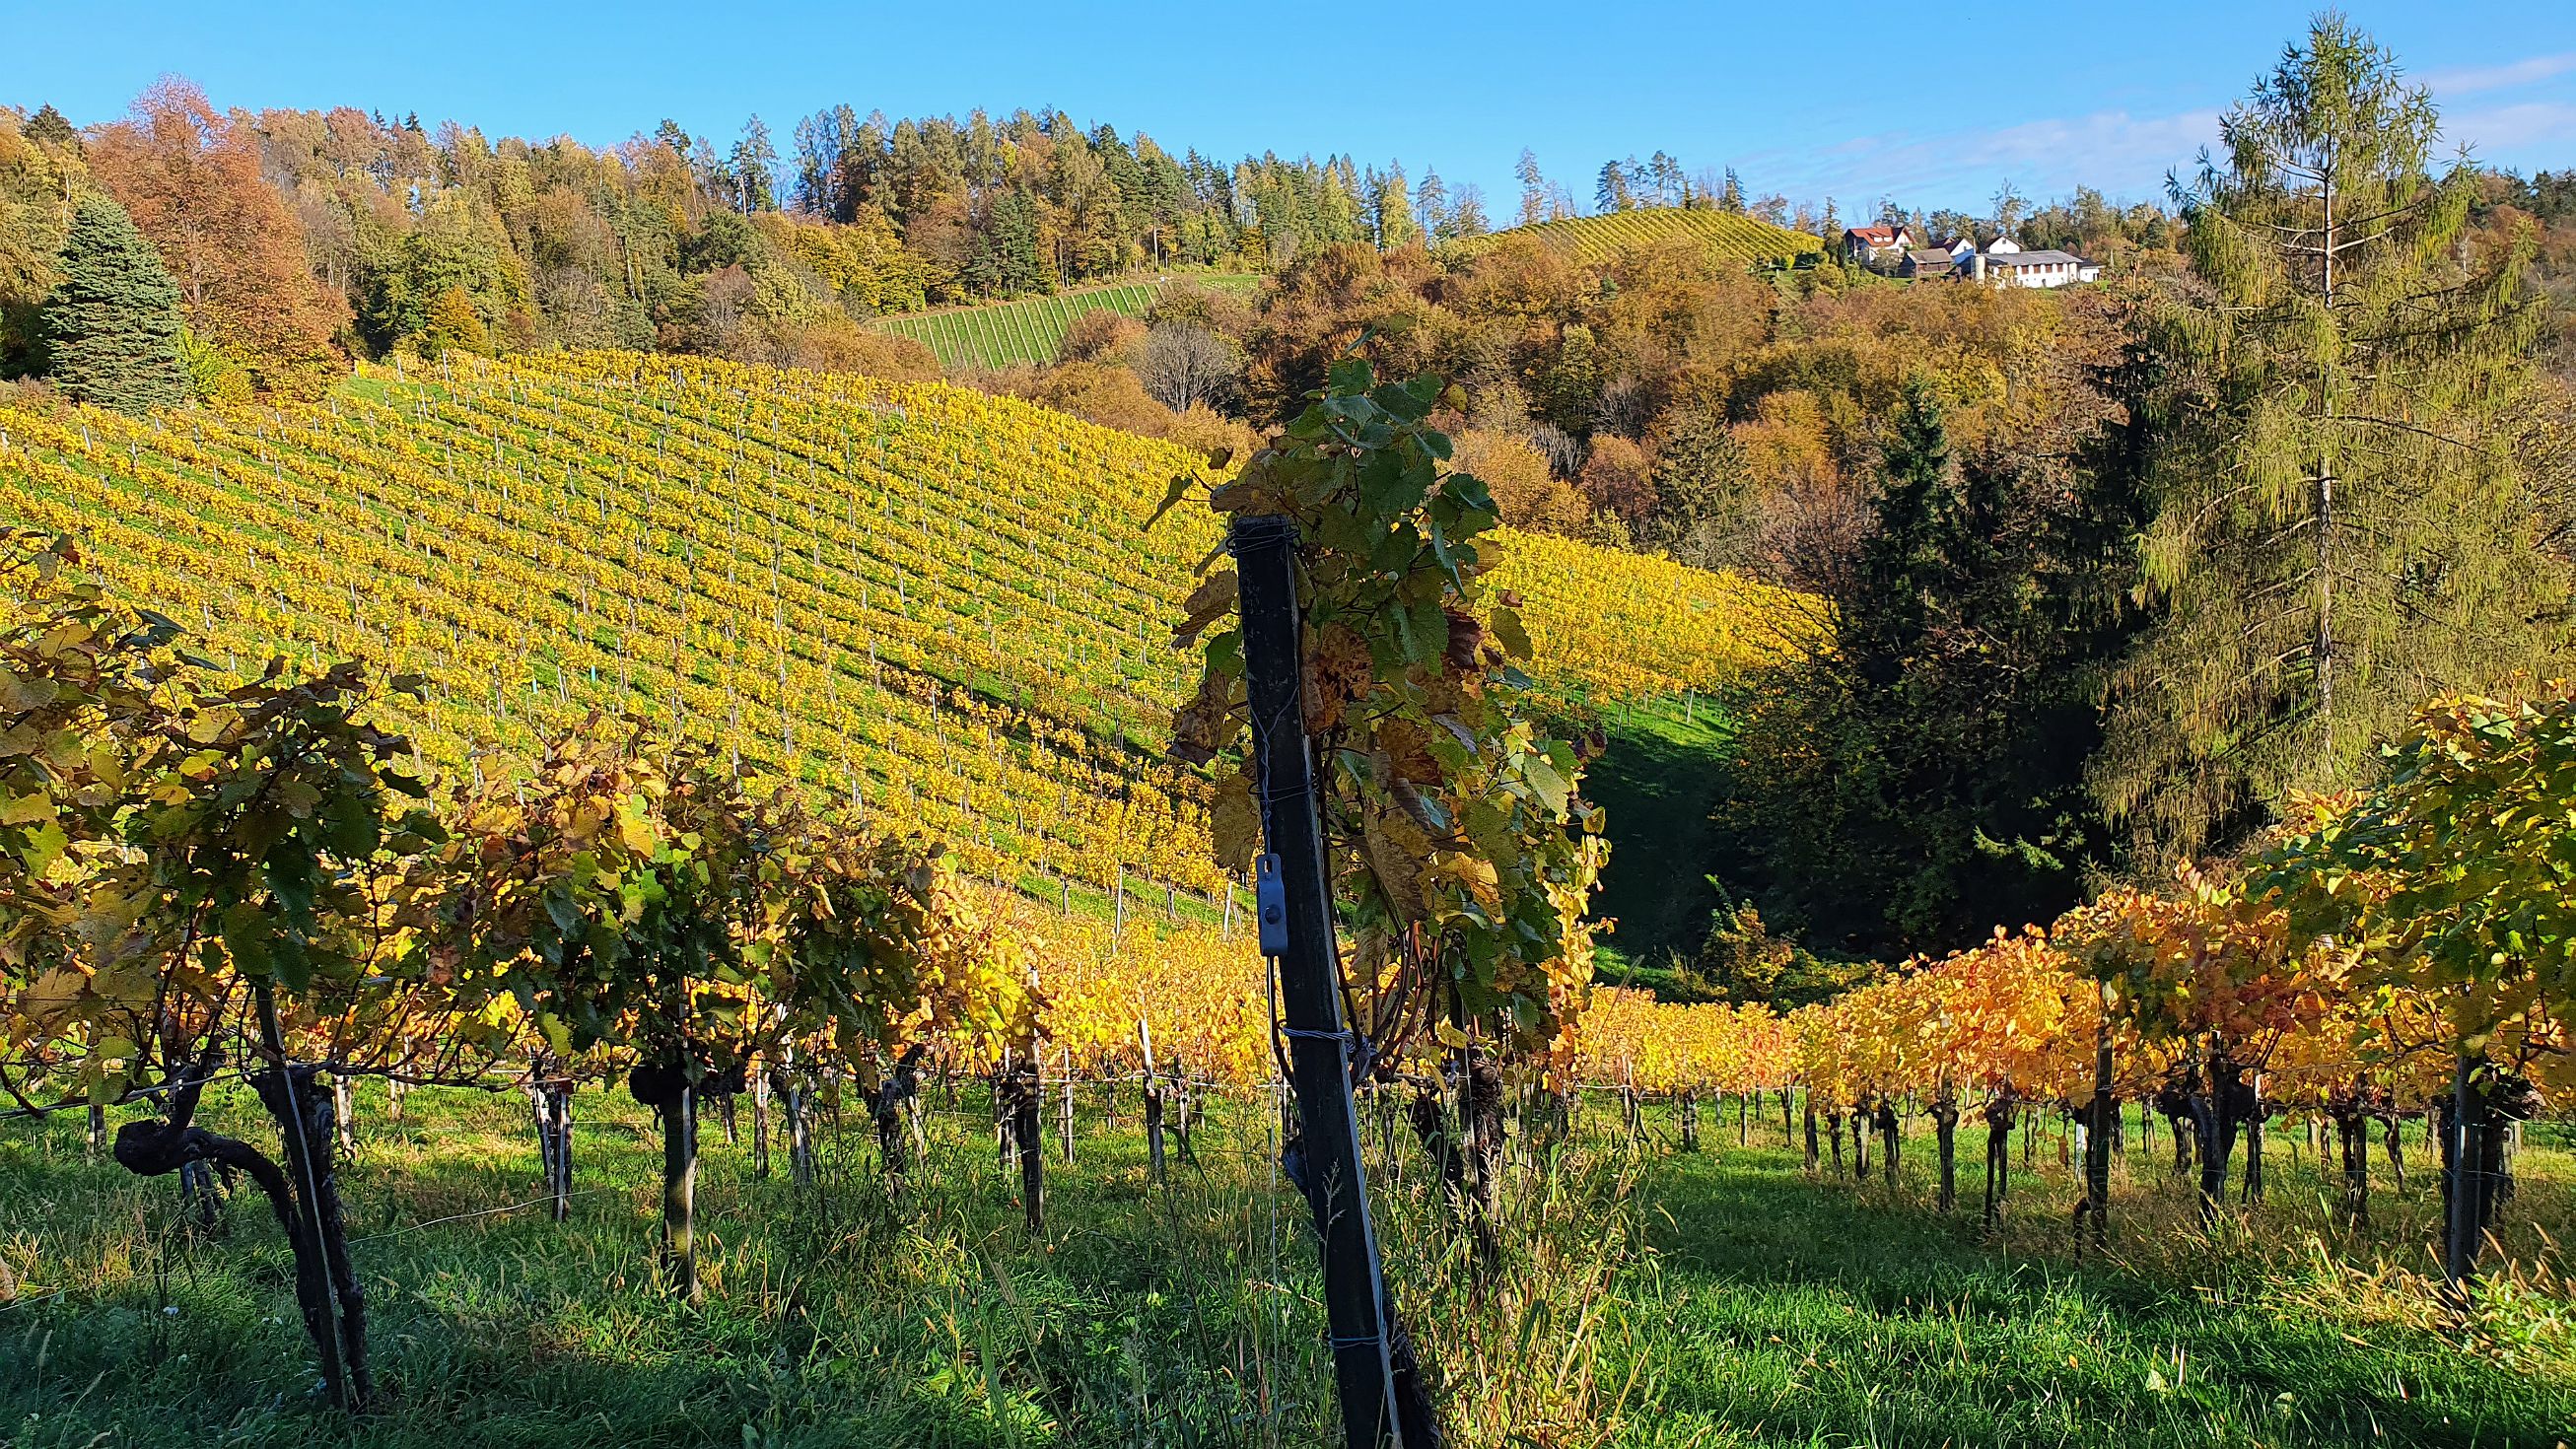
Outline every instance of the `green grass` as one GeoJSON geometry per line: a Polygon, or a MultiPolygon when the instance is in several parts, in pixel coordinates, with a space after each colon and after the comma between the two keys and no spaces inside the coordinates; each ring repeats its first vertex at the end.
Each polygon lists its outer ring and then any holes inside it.
{"type": "MultiPolygon", "coordinates": [[[[1317,1288],[1298,1205],[1276,1185],[1267,1107],[1221,1105],[1168,1198],[1145,1179],[1131,1096],[1113,1119],[1100,1089],[1083,1088],[1075,1165],[1049,1160],[1050,1231],[1031,1241],[996,1167],[980,1086],[929,1090],[932,1161],[902,1202],[887,1202],[864,1131],[825,1134],[825,1172],[812,1190],[754,1177],[709,1116],[701,1188],[708,1300],[685,1308],[654,1286],[652,1135],[621,1093],[580,1097],[575,1216],[560,1226],[531,1211],[458,1216],[534,1198],[534,1148],[516,1098],[418,1092],[407,1129],[387,1126],[380,1094],[361,1087],[361,1148],[344,1177],[387,1409],[352,1425],[316,1405],[278,1233],[260,1203],[236,1198],[217,1237],[193,1238],[175,1220],[176,1189],[85,1158],[76,1120],[0,1128],[0,1441],[19,1449],[126,1446],[913,1446],[1310,1445],[1330,1442],[1317,1288]]],[[[1650,1108],[1648,1142],[1628,1144],[1598,1097],[1552,1169],[1515,1164],[1507,1266],[1478,1296],[1409,1140],[1386,1153],[1388,1117],[1367,1107],[1394,1291],[1444,1376],[1460,1443],[1482,1445],[2553,1445],[2576,1420],[2571,1306],[2537,1224],[2560,1236],[2571,1218],[2570,1160],[2554,1150],[2528,1153],[2503,1246],[2520,1260],[2463,1327],[2443,1324],[2418,1277],[2437,1203],[2424,1178],[2378,1197],[2382,1232],[2355,1243],[2333,1228],[2314,1174],[2274,1140],[2271,1200],[2215,1244],[2190,1228],[2190,1193],[2151,1156],[2123,1160],[2113,1255],[2073,1262],[2061,1218],[2073,1191],[2044,1132],[1999,1232],[1978,1232],[1974,1204],[1947,1220],[1926,1210],[1929,1141],[1909,1136],[1899,1188],[1804,1176],[1773,1112],[1738,1150],[1732,1111],[1702,1129],[1707,1152],[1670,1154],[1670,1113],[1650,1108]]],[[[255,1133],[236,1089],[215,1120],[255,1133]]]]}
{"type": "Polygon", "coordinates": [[[1585,796],[1606,809],[1611,851],[1594,911],[1617,924],[1604,942],[1602,974],[1609,979],[1651,985],[1671,952],[1692,952],[1704,937],[1719,898],[1706,879],[1713,848],[1711,817],[1722,775],[1717,766],[1731,727],[1721,708],[1705,697],[1608,706],[1601,722],[1608,746],[1586,771],[1585,796]]]}
{"type": "MultiPolygon", "coordinates": [[[[1142,318],[1169,283],[1160,281],[1119,283],[999,303],[887,317],[875,323],[881,330],[909,337],[930,347],[943,367],[998,368],[1015,364],[1052,362],[1071,323],[1085,313],[1104,310],[1142,318]]],[[[1186,279],[1217,290],[1248,296],[1264,283],[1260,276],[1226,273],[1192,273],[1186,279]]]]}

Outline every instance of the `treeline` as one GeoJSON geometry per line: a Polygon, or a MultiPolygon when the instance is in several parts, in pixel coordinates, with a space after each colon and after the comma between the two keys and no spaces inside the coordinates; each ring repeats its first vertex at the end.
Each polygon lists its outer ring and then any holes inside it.
{"type": "Polygon", "coordinates": [[[756,117],[728,149],[670,123],[601,151],[563,139],[535,142],[356,111],[220,110],[188,83],[171,78],[146,91],[123,121],[76,131],[56,110],[0,111],[0,377],[43,371],[47,342],[41,315],[80,196],[95,191],[127,210],[178,285],[208,397],[245,389],[310,394],[349,356],[601,346],[700,353],[746,361],[917,376],[936,372],[925,351],[862,327],[873,315],[1036,292],[1150,268],[1194,266],[1267,271],[1334,242],[1398,245],[1482,232],[1486,221],[1476,192],[1340,158],[1219,162],[1053,113],[895,121],[834,107],[798,122],[784,158],[756,117]]]}

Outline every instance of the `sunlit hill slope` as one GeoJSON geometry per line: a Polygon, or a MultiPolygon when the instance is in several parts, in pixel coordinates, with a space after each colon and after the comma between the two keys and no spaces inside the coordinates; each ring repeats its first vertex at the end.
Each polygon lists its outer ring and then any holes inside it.
{"type": "MultiPolygon", "coordinates": [[[[595,709],[638,712],[726,749],[747,773],[785,776],[949,837],[976,871],[1050,890],[1055,880],[1215,890],[1200,781],[1163,760],[1167,721],[1194,671],[1167,642],[1194,565],[1219,539],[1212,516],[1185,506],[1150,531],[1141,526],[1175,474],[1204,464],[1175,448],[967,390],[627,354],[372,368],[314,408],[202,410],[151,418],[0,408],[0,516],[75,535],[119,589],[202,633],[213,658],[250,672],[273,653],[310,666],[348,655],[432,680],[428,699],[393,711],[427,757],[459,769],[509,769],[546,733],[595,709]]],[[[1716,686],[1766,654],[1787,605],[1761,586],[1556,539],[1509,539],[1506,581],[1525,595],[1543,681],[1599,701],[1716,686]]]]}

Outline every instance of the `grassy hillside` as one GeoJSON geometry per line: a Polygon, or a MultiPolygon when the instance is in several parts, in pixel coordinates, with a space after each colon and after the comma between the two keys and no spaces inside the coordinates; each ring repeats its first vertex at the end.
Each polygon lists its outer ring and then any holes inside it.
{"type": "Polygon", "coordinates": [[[1463,245],[1478,250],[1502,236],[1529,236],[1571,253],[1584,264],[1606,263],[1627,247],[1679,237],[1701,242],[1721,257],[1750,264],[1788,260],[1805,253],[1823,253],[1824,243],[1814,236],[1769,225],[1749,216],[1713,210],[1672,208],[1649,208],[1540,223],[1494,234],[1463,245]]]}
{"type": "MultiPolygon", "coordinates": [[[[1104,310],[1141,318],[1169,282],[1157,280],[1097,287],[1049,296],[880,319],[877,327],[929,345],[943,367],[971,366],[990,367],[1054,361],[1065,332],[1079,315],[1104,310]]],[[[1242,274],[1208,273],[1191,275],[1190,280],[1213,289],[1247,295],[1261,287],[1262,277],[1242,274]]]]}
{"type": "MultiPolygon", "coordinates": [[[[84,409],[49,415],[0,407],[0,516],[75,534],[118,587],[203,633],[213,657],[249,672],[273,652],[308,666],[350,654],[433,682],[428,699],[398,714],[427,756],[460,768],[507,768],[544,734],[596,708],[640,713],[731,751],[747,774],[794,778],[947,835],[977,871],[1048,889],[1056,879],[1214,891],[1200,780],[1162,761],[1169,716],[1195,672],[1167,643],[1195,563],[1219,541],[1212,514],[1185,506],[1149,533],[1140,524],[1193,454],[973,391],[629,354],[593,354],[525,362],[369,370],[316,408],[203,410],[143,421],[84,409]]],[[[1599,701],[1708,688],[1765,655],[1791,601],[1752,584],[1550,538],[1508,538],[1504,580],[1522,593],[1548,687],[1599,701]]]]}

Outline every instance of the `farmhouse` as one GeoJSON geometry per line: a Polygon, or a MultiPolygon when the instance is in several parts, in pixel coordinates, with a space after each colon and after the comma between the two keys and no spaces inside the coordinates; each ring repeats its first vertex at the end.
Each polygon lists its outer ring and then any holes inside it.
{"type": "Polygon", "coordinates": [[[2099,280],[2101,265],[2060,250],[2024,251],[2007,238],[2000,238],[1981,253],[1972,255],[1967,265],[1970,279],[2005,286],[2049,288],[2099,280]]]}
{"type": "Polygon", "coordinates": [[[1901,257],[1915,245],[1915,239],[1907,226],[1897,223],[1845,229],[1842,240],[1846,262],[1855,265],[1892,261],[1901,257]]]}

